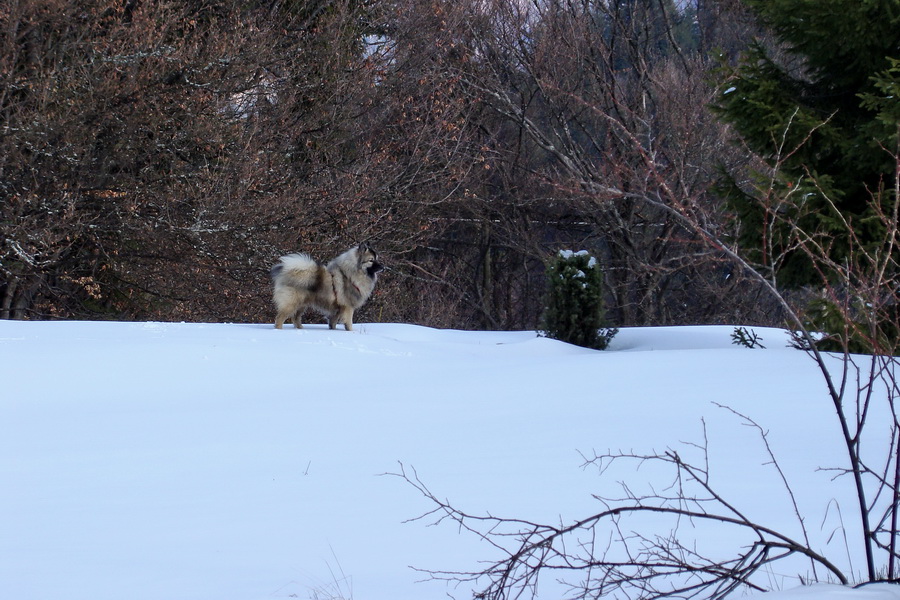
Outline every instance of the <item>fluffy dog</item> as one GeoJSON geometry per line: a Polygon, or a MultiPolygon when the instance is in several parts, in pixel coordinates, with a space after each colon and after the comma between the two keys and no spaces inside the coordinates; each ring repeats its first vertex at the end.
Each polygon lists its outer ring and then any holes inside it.
{"type": "Polygon", "coordinates": [[[365,242],[350,249],[335,258],[326,265],[319,264],[307,254],[300,253],[283,256],[271,270],[274,287],[273,299],[277,309],[275,327],[281,329],[285,321],[291,320],[297,328],[302,328],[302,317],[307,308],[312,308],[321,313],[327,318],[330,329],[335,329],[339,322],[343,323],[347,331],[352,331],[353,312],[362,306],[372,294],[377,280],[377,274],[385,268],[377,260],[377,253],[365,242]]]}

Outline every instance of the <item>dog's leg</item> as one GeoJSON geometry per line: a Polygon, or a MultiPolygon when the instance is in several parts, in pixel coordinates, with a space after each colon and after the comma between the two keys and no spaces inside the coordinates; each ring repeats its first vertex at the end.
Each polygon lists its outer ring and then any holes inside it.
{"type": "Polygon", "coordinates": [[[352,326],[353,308],[344,308],[341,313],[340,319],[344,324],[346,331],[352,331],[352,326]]]}
{"type": "Polygon", "coordinates": [[[296,294],[289,289],[282,286],[276,286],[274,293],[274,301],[277,312],[275,322],[275,329],[282,329],[284,323],[289,320],[293,320],[299,303],[296,294]]]}
{"type": "Polygon", "coordinates": [[[292,321],[295,327],[299,329],[303,327],[302,321],[302,317],[304,310],[305,306],[304,308],[298,309],[293,316],[292,321]]]}
{"type": "Polygon", "coordinates": [[[346,323],[345,319],[346,313],[346,309],[340,308],[342,307],[337,307],[332,313],[327,316],[328,323],[329,325],[329,329],[336,330],[337,325],[342,322],[346,323]]]}

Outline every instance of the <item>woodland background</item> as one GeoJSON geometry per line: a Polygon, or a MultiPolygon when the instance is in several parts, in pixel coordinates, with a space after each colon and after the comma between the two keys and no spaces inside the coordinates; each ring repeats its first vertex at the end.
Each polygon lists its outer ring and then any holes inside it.
{"type": "Polygon", "coordinates": [[[591,251],[603,265],[609,323],[616,326],[722,323],[783,325],[780,308],[718,250],[648,199],[690,207],[692,221],[737,247],[740,222],[720,192],[722,180],[742,181],[757,160],[712,108],[731,85],[727,71],[753,43],[779,56],[779,43],[739,0],[539,0],[297,0],[273,1],[9,0],[0,9],[0,318],[37,319],[80,318],[267,322],[273,317],[268,270],[281,254],[302,250],[323,261],[364,239],[374,245],[389,268],[359,319],[472,329],[536,328],[543,304],[546,262],[561,248],[591,251]]]}

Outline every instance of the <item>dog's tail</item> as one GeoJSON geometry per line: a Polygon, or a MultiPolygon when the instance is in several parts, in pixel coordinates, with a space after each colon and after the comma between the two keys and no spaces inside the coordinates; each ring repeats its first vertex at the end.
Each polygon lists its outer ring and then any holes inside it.
{"type": "Polygon", "coordinates": [[[273,280],[277,280],[280,275],[286,271],[314,271],[318,268],[318,264],[312,257],[305,253],[295,253],[281,257],[279,262],[272,267],[270,274],[273,280]]]}
{"type": "Polygon", "coordinates": [[[280,264],[289,270],[302,270],[314,268],[319,264],[308,254],[304,253],[295,253],[280,257],[280,264]]]}

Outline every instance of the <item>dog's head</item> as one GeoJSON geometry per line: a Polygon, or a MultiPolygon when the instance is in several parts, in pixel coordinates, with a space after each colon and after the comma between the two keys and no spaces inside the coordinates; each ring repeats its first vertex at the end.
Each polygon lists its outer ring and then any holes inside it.
{"type": "Polygon", "coordinates": [[[366,271],[369,277],[376,278],[378,272],[384,271],[384,265],[378,262],[377,258],[377,254],[367,242],[363,242],[357,249],[359,264],[360,268],[366,271]]]}

